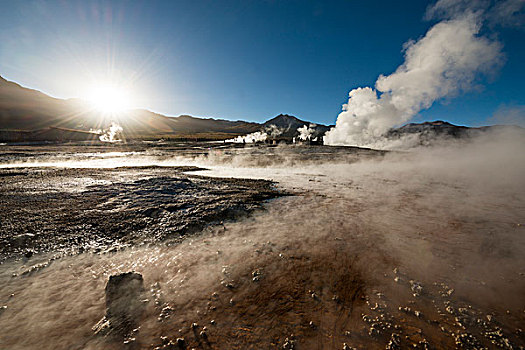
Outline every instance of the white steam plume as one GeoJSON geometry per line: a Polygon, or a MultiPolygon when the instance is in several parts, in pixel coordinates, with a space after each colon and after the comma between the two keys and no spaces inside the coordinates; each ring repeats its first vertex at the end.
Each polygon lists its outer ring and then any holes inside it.
{"type": "Polygon", "coordinates": [[[121,126],[114,122],[112,122],[109,128],[105,130],[104,129],[104,134],[103,134],[99,137],[100,141],[104,142],[108,142],[112,143],[122,141],[118,138],[118,134],[119,134],[124,130],[121,126]]]}
{"type": "Polygon", "coordinates": [[[264,142],[270,136],[274,138],[282,134],[282,130],[277,127],[277,126],[273,124],[266,127],[264,131],[258,131],[250,134],[239,136],[233,139],[226,140],[226,142],[241,143],[249,143],[264,142]]]}
{"type": "Polygon", "coordinates": [[[310,124],[309,126],[305,125],[302,127],[298,129],[299,134],[298,137],[301,140],[305,141],[311,139],[313,134],[315,133],[315,130],[316,124],[310,124]]]}
{"type": "Polygon", "coordinates": [[[437,99],[453,96],[472,87],[477,74],[490,72],[502,64],[503,56],[501,52],[502,44],[479,35],[482,23],[480,11],[465,11],[460,15],[454,16],[435,25],[419,41],[408,41],[405,45],[405,62],[392,74],[388,76],[380,75],[375,84],[375,89],[368,87],[354,89],[349,94],[348,104],[343,105],[343,112],[339,114],[335,126],[325,135],[325,143],[333,145],[351,145],[364,146],[375,144],[391,128],[406,122],[423,109],[429,108],[437,99]]]}
{"type": "Polygon", "coordinates": [[[266,140],[268,136],[265,132],[258,131],[247,135],[239,136],[233,139],[229,139],[225,141],[227,142],[240,143],[249,143],[262,142],[266,140]]]}
{"type": "Polygon", "coordinates": [[[273,124],[272,124],[267,127],[266,126],[265,132],[273,138],[274,138],[282,134],[282,130],[275,125],[273,124]]]}
{"type": "Polygon", "coordinates": [[[466,13],[474,13],[479,16],[483,16],[490,26],[513,27],[519,27],[525,25],[525,0],[499,0],[495,1],[485,0],[440,0],[428,8],[425,15],[425,19],[443,19],[456,18],[460,17],[466,13]]]}

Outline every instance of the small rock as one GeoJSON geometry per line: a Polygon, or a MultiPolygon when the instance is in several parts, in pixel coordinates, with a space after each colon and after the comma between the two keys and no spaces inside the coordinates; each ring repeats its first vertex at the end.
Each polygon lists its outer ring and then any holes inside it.
{"type": "Polygon", "coordinates": [[[162,345],[167,345],[170,341],[168,337],[166,336],[161,336],[160,339],[161,337],[161,341],[162,345]]]}
{"type": "Polygon", "coordinates": [[[227,282],[224,281],[220,283],[225,287],[229,289],[234,289],[235,287],[235,285],[231,282],[227,282]]]}
{"type": "Polygon", "coordinates": [[[410,282],[412,292],[415,297],[420,296],[423,291],[423,287],[422,287],[421,283],[412,280],[408,281],[410,282]]]}
{"type": "Polygon", "coordinates": [[[93,328],[94,334],[106,334],[115,332],[121,335],[125,335],[129,333],[138,326],[137,322],[144,310],[144,305],[141,301],[141,296],[144,291],[143,278],[141,274],[133,272],[128,272],[110,276],[105,288],[106,306],[106,314],[93,328]]]}
{"type": "Polygon", "coordinates": [[[136,341],[136,338],[129,338],[123,341],[125,342],[122,343],[126,344],[130,344],[136,341]]]}
{"type": "Polygon", "coordinates": [[[400,349],[400,338],[399,334],[395,333],[391,333],[391,338],[389,342],[386,346],[386,349],[400,349]]]}
{"type": "Polygon", "coordinates": [[[291,350],[295,349],[295,341],[291,336],[290,338],[286,338],[283,345],[283,349],[286,350],[291,350]]]}
{"type": "Polygon", "coordinates": [[[186,343],[184,338],[177,338],[176,341],[176,343],[180,349],[184,349],[186,347],[186,343]]]}

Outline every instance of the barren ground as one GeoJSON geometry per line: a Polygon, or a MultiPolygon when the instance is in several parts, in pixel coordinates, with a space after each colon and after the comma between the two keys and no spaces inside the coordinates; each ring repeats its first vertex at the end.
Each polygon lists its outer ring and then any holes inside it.
{"type": "Polygon", "coordinates": [[[343,349],[344,345],[361,349],[400,348],[517,348],[524,346],[525,296],[525,201],[521,165],[498,182],[488,174],[482,163],[447,160],[445,172],[439,158],[414,161],[411,154],[388,159],[383,152],[345,148],[319,147],[238,148],[217,144],[106,148],[5,147],[0,158],[5,165],[0,177],[2,262],[0,266],[0,310],[0,348],[15,349],[171,349],[177,338],[184,338],[188,349],[343,349]],[[135,333],[126,338],[95,336],[91,328],[104,314],[104,285],[111,274],[134,270],[144,276],[146,309],[135,333]],[[280,193],[292,194],[277,199],[280,193]]]}

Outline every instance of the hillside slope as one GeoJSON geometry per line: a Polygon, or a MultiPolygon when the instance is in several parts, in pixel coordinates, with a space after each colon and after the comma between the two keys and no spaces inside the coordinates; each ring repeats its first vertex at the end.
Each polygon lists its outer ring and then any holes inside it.
{"type": "Polygon", "coordinates": [[[96,111],[88,106],[84,101],[75,99],[65,100],[53,98],[41,92],[23,87],[0,77],[0,129],[3,135],[18,133],[22,135],[43,135],[47,133],[43,131],[53,128],[55,133],[61,131],[56,127],[81,131],[102,130],[106,128],[113,122],[118,123],[123,129],[123,135],[127,138],[162,136],[170,136],[190,134],[215,133],[234,135],[246,134],[260,129],[260,124],[241,121],[232,121],[208,118],[207,119],[197,118],[185,115],[177,117],[169,117],[146,110],[140,109],[132,110],[118,115],[108,116],[96,111]]]}

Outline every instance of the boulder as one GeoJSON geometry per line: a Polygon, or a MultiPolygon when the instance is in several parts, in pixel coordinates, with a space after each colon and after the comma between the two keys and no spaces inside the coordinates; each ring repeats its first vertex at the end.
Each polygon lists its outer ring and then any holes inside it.
{"type": "Polygon", "coordinates": [[[128,272],[110,276],[105,289],[106,315],[92,328],[96,334],[112,334],[125,336],[131,333],[133,329],[138,328],[139,320],[144,310],[144,303],[140,300],[144,290],[143,278],[141,274],[134,272],[128,272]]]}

